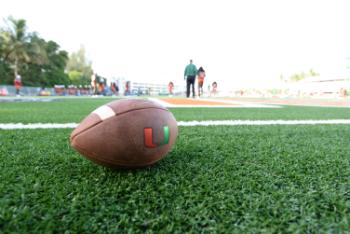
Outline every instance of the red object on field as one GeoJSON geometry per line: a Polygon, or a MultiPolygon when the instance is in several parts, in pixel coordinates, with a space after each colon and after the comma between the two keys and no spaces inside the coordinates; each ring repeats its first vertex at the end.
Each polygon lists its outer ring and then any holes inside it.
{"type": "Polygon", "coordinates": [[[0,91],[0,96],[7,96],[8,94],[8,92],[6,88],[1,88],[0,91]]]}

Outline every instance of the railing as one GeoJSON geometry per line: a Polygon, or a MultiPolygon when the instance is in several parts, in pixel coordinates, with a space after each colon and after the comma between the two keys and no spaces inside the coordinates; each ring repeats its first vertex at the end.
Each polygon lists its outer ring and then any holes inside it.
{"type": "MultiPolygon", "coordinates": [[[[23,86],[20,90],[20,95],[29,96],[38,96],[42,90],[45,90],[48,94],[52,95],[55,93],[53,88],[49,88],[43,89],[39,87],[29,87],[23,86]]],[[[0,85],[0,96],[12,96],[16,95],[16,90],[14,86],[10,85],[0,85]]]]}

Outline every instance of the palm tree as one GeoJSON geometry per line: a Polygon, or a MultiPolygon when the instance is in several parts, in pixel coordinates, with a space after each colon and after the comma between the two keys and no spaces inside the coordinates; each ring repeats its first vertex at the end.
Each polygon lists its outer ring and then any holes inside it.
{"type": "Polygon", "coordinates": [[[44,50],[36,40],[33,41],[32,38],[36,38],[35,33],[34,35],[27,33],[26,21],[22,19],[17,20],[11,17],[10,16],[6,22],[8,27],[0,32],[0,36],[2,44],[1,50],[3,55],[3,59],[11,64],[14,71],[15,78],[18,74],[20,65],[24,63],[34,63],[41,64],[46,62],[44,50]]]}

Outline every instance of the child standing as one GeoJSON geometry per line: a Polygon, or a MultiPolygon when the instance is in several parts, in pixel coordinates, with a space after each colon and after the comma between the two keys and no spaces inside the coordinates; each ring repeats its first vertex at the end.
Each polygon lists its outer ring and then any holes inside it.
{"type": "Polygon", "coordinates": [[[205,76],[205,71],[201,66],[198,71],[198,96],[201,97],[199,96],[203,95],[203,87],[204,79],[206,75],[205,76]]]}

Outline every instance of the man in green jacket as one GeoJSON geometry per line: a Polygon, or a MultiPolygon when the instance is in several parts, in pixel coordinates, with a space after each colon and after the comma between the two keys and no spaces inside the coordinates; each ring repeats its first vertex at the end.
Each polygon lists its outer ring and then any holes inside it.
{"type": "Polygon", "coordinates": [[[190,95],[190,87],[192,84],[192,88],[193,98],[195,97],[195,90],[194,86],[195,80],[197,73],[197,69],[195,65],[193,63],[192,59],[191,59],[189,64],[186,66],[184,74],[184,78],[186,81],[187,86],[186,87],[186,97],[188,98],[190,95]]]}

